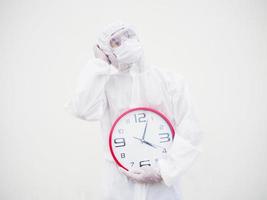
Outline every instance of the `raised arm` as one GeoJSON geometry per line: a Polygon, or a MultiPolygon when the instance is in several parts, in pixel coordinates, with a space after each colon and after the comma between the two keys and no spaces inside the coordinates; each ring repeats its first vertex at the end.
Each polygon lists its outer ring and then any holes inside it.
{"type": "Polygon", "coordinates": [[[97,58],[89,60],[87,64],[83,68],[80,73],[78,80],[77,87],[75,93],[65,104],[65,108],[72,114],[81,119],[91,121],[99,120],[103,114],[106,108],[107,104],[107,100],[105,94],[105,85],[109,79],[111,75],[119,72],[113,66],[109,64],[102,58],[100,58],[101,54],[96,55],[97,58]]]}

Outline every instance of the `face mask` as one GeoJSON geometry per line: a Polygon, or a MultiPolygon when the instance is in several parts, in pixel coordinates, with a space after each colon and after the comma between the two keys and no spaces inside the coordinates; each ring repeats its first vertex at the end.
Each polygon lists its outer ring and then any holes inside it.
{"type": "Polygon", "coordinates": [[[138,61],[142,55],[143,51],[141,46],[138,40],[136,39],[128,39],[122,43],[120,47],[113,48],[113,52],[119,64],[130,64],[134,63],[138,61]]]}

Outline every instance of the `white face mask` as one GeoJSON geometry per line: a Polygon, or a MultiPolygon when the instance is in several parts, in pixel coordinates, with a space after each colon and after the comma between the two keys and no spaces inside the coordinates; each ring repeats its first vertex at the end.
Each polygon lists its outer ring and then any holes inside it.
{"type": "Polygon", "coordinates": [[[130,64],[135,63],[139,60],[143,53],[143,51],[142,47],[137,39],[128,39],[122,43],[121,46],[114,48],[113,49],[113,53],[116,57],[117,60],[119,64],[130,64]]]}

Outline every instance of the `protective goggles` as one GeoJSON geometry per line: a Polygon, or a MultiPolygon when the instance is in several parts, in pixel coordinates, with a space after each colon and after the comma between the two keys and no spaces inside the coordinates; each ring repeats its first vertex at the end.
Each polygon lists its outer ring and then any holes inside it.
{"type": "Polygon", "coordinates": [[[125,29],[123,28],[115,32],[111,35],[110,44],[111,47],[114,48],[118,47],[126,40],[132,38],[136,38],[136,35],[134,31],[130,29],[125,29]]]}

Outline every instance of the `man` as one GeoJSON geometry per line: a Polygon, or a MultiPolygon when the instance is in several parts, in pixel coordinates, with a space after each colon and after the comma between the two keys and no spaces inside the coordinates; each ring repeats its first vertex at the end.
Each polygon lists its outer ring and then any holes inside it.
{"type": "Polygon", "coordinates": [[[89,61],[80,74],[78,86],[75,95],[67,102],[66,107],[76,116],[82,119],[90,121],[100,120],[102,132],[103,144],[105,155],[105,169],[103,195],[103,199],[108,200],[177,200],[181,198],[179,187],[179,179],[183,172],[189,168],[200,152],[199,146],[201,136],[199,128],[193,113],[189,95],[187,85],[182,77],[176,73],[165,71],[155,66],[145,63],[143,49],[135,30],[128,24],[118,22],[110,25],[101,33],[94,48],[95,58],[89,61]],[[135,107],[150,107],[160,111],[166,115],[173,125],[175,129],[175,137],[172,145],[166,156],[158,161],[158,165],[154,167],[146,167],[133,171],[126,171],[119,168],[111,157],[108,146],[109,131],[113,123],[120,114],[129,109],[135,107]]]}

